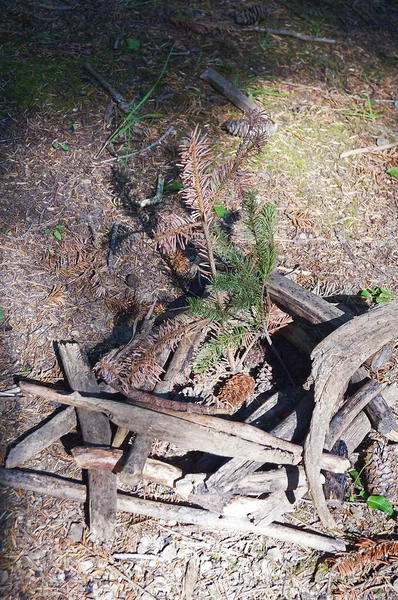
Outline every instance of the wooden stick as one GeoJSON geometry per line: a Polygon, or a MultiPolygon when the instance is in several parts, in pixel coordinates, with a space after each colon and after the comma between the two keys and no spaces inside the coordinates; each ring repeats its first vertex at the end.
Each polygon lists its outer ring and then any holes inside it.
{"type": "Polygon", "coordinates": [[[308,486],[307,485],[299,487],[295,490],[290,492],[278,491],[272,493],[262,501],[262,504],[257,511],[253,511],[250,515],[250,517],[256,525],[268,525],[281,517],[287,513],[294,511],[298,502],[304,497],[308,490],[308,486]]]}
{"type": "MultiPolygon", "coordinates": [[[[350,426],[344,431],[341,437],[342,441],[344,441],[348,450],[348,455],[352,454],[358,447],[369,432],[371,431],[372,427],[371,421],[365,412],[361,412],[352,422],[350,426]]],[[[398,397],[398,385],[395,383],[384,388],[383,393],[383,402],[387,404],[388,407],[393,406],[398,397]]]]}
{"type": "MultiPolygon", "coordinates": [[[[139,156],[151,150],[161,144],[170,134],[175,133],[175,129],[174,126],[170,126],[159,138],[147,146],[138,150],[124,155],[120,155],[101,161],[101,164],[105,164],[116,161],[116,160],[130,158],[134,156],[139,156]]],[[[155,204],[155,202],[150,203],[145,200],[139,202],[140,207],[146,206],[149,204],[155,204]]]]}
{"type": "MultiPolygon", "coordinates": [[[[95,541],[99,543],[111,541],[114,537],[116,525],[116,505],[117,483],[116,475],[110,472],[93,470],[88,470],[88,505],[90,530],[95,541]]],[[[96,394],[99,390],[96,380],[85,359],[79,345],[75,343],[59,343],[58,348],[63,368],[69,384],[72,389],[96,394]]],[[[89,444],[96,445],[111,445],[111,432],[109,420],[106,416],[81,407],[76,410],[84,441],[89,444]]]]}
{"type": "Polygon", "coordinates": [[[60,393],[47,387],[20,381],[20,387],[23,392],[39,396],[48,401],[56,401],[97,412],[101,412],[108,416],[115,424],[137,432],[151,435],[156,438],[170,441],[188,449],[202,450],[205,448],[210,452],[224,456],[233,456],[253,458],[267,462],[287,464],[296,464],[300,461],[302,448],[296,445],[281,441],[248,425],[236,423],[232,423],[206,415],[197,415],[202,422],[191,422],[180,417],[178,413],[172,415],[158,412],[100,397],[84,397],[76,392],[70,394],[60,393]]]}
{"type": "Polygon", "coordinates": [[[378,381],[374,380],[369,380],[363,385],[359,391],[346,400],[342,407],[334,416],[329,426],[329,430],[326,436],[324,447],[329,450],[331,450],[337,440],[340,439],[343,432],[350,424],[353,420],[372,399],[380,394],[380,385],[378,381]]]}
{"type": "MultiPolygon", "coordinates": [[[[76,447],[71,450],[73,456],[80,468],[85,469],[102,469],[117,472],[122,471],[122,467],[127,457],[127,453],[115,448],[96,448],[83,446],[85,447],[76,447]]],[[[167,487],[174,488],[176,481],[182,478],[182,470],[172,465],[153,459],[147,458],[143,470],[142,475],[144,479],[158,483],[167,487]]]]}
{"type": "Polygon", "coordinates": [[[398,142],[394,142],[392,143],[386,144],[379,146],[375,145],[375,146],[364,147],[346,151],[340,154],[340,158],[345,158],[354,155],[373,153],[377,153],[394,148],[398,146],[398,142]]]}
{"type": "Polygon", "coordinates": [[[350,379],[355,372],[368,357],[383,346],[398,337],[398,301],[392,301],[358,317],[342,326],[331,334],[317,346],[312,355],[313,364],[312,375],[314,382],[315,406],[308,436],[305,445],[305,465],[309,486],[314,503],[323,524],[332,528],[336,526],[334,520],[327,507],[319,477],[320,473],[320,460],[330,419],[337,404],[346,389],[350,379]]]}
{"type": "Polygon", "coordinates": [[[94,77],[113,99],[118,105],[121,110],[126,114],[130,113],[130,107],[128,103],[120,93],[118,92],[88,63],[84,63],[84,67],[92,77],[94,77]]]}
{"type": "Polygon", "coordinates": [[[40,452],[45,449],[75,428],[77,424],[76,411],[74,407],[69,407],[61,411],[57,411],[50,416],[50,418],[42,422],[37,429],[35,429],[29,433],[9,451],[5,464],[6,468],[12,468],[22,464],[30,459],[40,452]]]}
{"type": "MultiPolygon", "coordinates": [[[[139,498],[126,494],[117,493],[118,510],[164,520],[182,523],[199,525],[205,528],[238,532],[251,533],[268,536],[279,540],[298,544],[325,552],[340,552],[345,551],[345,544],[342,540],[309,531],[275,523],[267,526],[257,526],[246,519],[240,519],[229,517],[220,518],[216,515],[203,510],[172,504],[165,504],[139,498]]],[[[0,484],[17,489],[23,489],[33,491],[39,494],[49,494],[56,497],[82,503],[86,501],[86,489],[84,485],[78,482],[40,473],[25,472],[21,470],[8,470],[0,467],[0,484]]]]}
{"type": "Polygon", "coordinates": [[[333,305],[327,302],[322,298],[305,289],[286,277],[274,272],[267,281],[267,289],[272,300],[280,304],[290,312],[303,318],[313,324],[319,324],[326,328],[330,331],[335,329],[351,319],[351,315],[345,313],[333,305]]]}
{"type": "Polygon", "coordinates": [[[219,92],[223,95],[234,105],[244,112],[259,111],[259,107],[245,95],[212,68],[208,68],[199,76],[209,83],[219,92]]]}
{"type": "Polygon", "coordinates": [[[136,435],[131,448],[128,453],[120,478],[123,483],[133,486],[137,485],[143,474],[144,467],[152,447],[154,437],[141,433],[136,435]]]}
{"type": "Polygon", "coordinates": [[[285,36],[293,37],[300,40],[305,41],[321,43],[335,44],[336,40],[328,38],[322,38],[301,34],[297,32],[291,30],[283,29],[278,29],[266,28],[258,26],[250,26],[245,28],[246,31],[253,31],[264,32],[270,34],[285,36]]]}

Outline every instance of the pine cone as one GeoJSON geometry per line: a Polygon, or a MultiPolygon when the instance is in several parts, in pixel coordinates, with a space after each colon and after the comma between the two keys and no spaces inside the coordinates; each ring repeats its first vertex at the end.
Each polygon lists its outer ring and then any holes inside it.
{"type": "Polygon", "coordinates": [[[267,7],[263,5],[255,5],[250,7],[245,10],[235,13],[235,22],[240,25],[251,25],[261,20],[265,19],[268,13],[267,7]]]}
{"type": "Polygon", "coordinates": [[[367,492],[372,495],[381,495],[392,501],[398,501],[398,478],[397,455],[393,447],[388,445],[387,440],[378,436],[367,450],[364,457],[364,478],[367,492]]]}
{"type": "Polygon", "coordinates": [[[239,374],[231,377],[224,385],[218,397],[219,407],[223,407],[230,408],[232,413],[237,411],[254,391],[255,387],[255,380],[250,376],[246,374],[239,374]]]}
{"type": "Polygon", "coordinates": [[[228,120],[222,125],[222,129],[232,135],[244,138],[248,136],[253,137],[259,134],[267,138],[272,136],[275,132],[277,128],[276,124],[264,118],[260,120],[253,125],[248,119],[228,120]]]}

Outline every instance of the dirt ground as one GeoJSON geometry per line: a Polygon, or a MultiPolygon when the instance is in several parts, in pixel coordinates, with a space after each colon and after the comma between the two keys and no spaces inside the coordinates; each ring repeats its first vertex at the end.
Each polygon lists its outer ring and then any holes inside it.
{"type": "MultiPolygon", "coordinates": [[[[93,364],[104,352],[128,341],[136,315],[143,315],[155,299],[158,313],[182,302],[188,283],[158,254],[152,232],[161,212],[179,209],[179,194],[170,189],[158,207],[140,208],[139,202],[154,195],[159,174],[170,188],[179,181],[179,146],[197,124],[207,133],[220,160],[236,147],[237,141],[219,127],[226,119],[239,118],[240,112],[199,77],[210,66],[256,101],[279,128],[250,168],[261,198],[278,205],[278,267],[285,273],[295,270],[299,283],[325,296],[357,294],[360,290],[383,286],[398,296],[398,180],[388,173],[398,162],[398,56],[398,4],[388,0],[276,1],[268,3],[268,16],[258,26],[336,40],[329,44],[237,26],[232,15],[253,3],[242,1],[205,2],[176,0],[61,1],[4,0],[0,28],[0,174],[1,180],[0,223],[0,367],[2,459],[13,440],[54,410],[12,391],[18,375],[53,383],[63,380],[54,348],[58,340],[77,340],[87,351],[93,364]],[[89,75],[83,64],[89,63],[134,107],[141,103],[135,124],[105,147],[123,118],[101,85],[89,75]],[[173,130],[162,143],[128,159],[114,160],[114,153],[127,154],[147,148],[172,126],[173,130]],[[340,157],[347,150],[377,146],[380,150],[340,157]],[[110,265],[109,250],[116,230],[117,238],[110,265]],[[153,89],[164,66],[165,74],[153,89]]],[[[70,525],[84,522],[82,507],[28,492],[4,491],[1,516],[3,528],[0,597],[6,599],[148,599],[206,598],[240,600],[330,598],[330,578],[317,553],[253,536],[232,536],[120,514],[116,540],[108,549],[94,548],[85,529],[81,541],[74,541],[70,525]],[[187,573],[196,572],[197,583],[192,596],[187,588],[187,573]],[[135,560],[114,558],[119,552],[140,554],[135,560]]],[[[348,503],[334,510],[349,535],[394,536],[396,522],[362,504],[348,503]]],[[[81,474],[60,442],[25,466],[81,479],[81,474]]],[[[373,582],[368,591],[358,590],[361,598],[397,597],[393,571],[380,584],[373,582]]],[[[316,527],[318,522],[309,502],[304,500],[298,512],[288,517],[291,523],[316,527]]],[[[152,499],[163,493],[157,486],[137,490],[152,499]]],[[[384,376],[390,382],[396,380],[396,359],[384,376]]]]}

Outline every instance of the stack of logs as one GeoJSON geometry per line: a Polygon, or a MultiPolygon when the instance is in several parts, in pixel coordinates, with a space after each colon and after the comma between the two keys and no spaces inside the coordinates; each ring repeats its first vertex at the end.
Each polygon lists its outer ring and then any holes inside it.
{"type": "Polygon", "coordinates": [[[350,466],[348,458],[331,453],[336,441],[343,440],[349,457],[372,429],[386,435],[395,431],[397,424],[390,407],[396,399],[396,385],[382,386],[377,380],[368,378],[368,370],[377,371],[391,353],[391,341],[398,336],[398,313],[395,301],[355,318],[275,272],[269,280],[268,291],[273,301],[296,319],[283,330],[286,338],[303,353],[312,353],[314,386],[297,400],[297,395],[275,394],[255,409],[243,423],[198,411],[199,405],[165,400],[163,392],[173,389],[173,374],[183,358],[190,354],[192,340],[183,340],[171,359],[163,381],[151,392],[134,389],[129,398],[113,394],[99,386],[77,343],[59,343],[59,354],[70,391],[57,389],[26,381],[20,381],[20,390],[49,402],[58,402],[69,406],[57,411],[37,428],[28,433],[9,450],[5,467],[0,469],[0,484],[88,504],[89,523],[92,540],[98,543],[109,542],[114,537],[117,510],[210,528],[265,535],[279,540],[295,542],[325,552],[345,551],[345,540],[311,530],[297,528],[279,522],[285,513],[294,510],[296,504],[309,490],[323,523],[329,526],[332,521],[323,496],[319,497],[319,488],[330,473],[344,474],[350,466]],[[19,466],[78,426],[84,443],[70,450],[76,463],[89,474],[85,483],[42,472],[23,471],[19,466]],[[165,440],[187,450],[206,451],[199,463],[203,473],[187,473],[166,462],[148,458],[154,439],[165,440]],[[132,487],[142,479],[172,488],[184,504],[148,500],[118,490],[118,478],[132,487]],[[130,451],[124,452],[112,446],[110,422],[136,435],[130,451]],[[316,325],[326,336],[317,347],[299,323],[300,319],[316,325]],[[276,411],[291,413],[268,433],[262,429],[276,411]],[[341,402],[349,381],[357,385],[357,391],[341,402]]]}

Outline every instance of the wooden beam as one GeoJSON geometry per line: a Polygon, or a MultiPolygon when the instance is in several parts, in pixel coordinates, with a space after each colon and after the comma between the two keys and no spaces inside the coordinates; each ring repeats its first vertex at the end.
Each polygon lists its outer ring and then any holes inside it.
{"type": "Polygon", "coordinates": [[[39,427],[24,435],[23,439],[10,449],[6,459],[5,466],[8,468],[12,468],[22,464],[30,459],[40,452],[45,449],[75,428],[77,424],[76,411],[74,407],[69,407],[60,411],[58,410],[47,419],[41,423],[39,427]]]}
{"type": "MultiPolygon", "coordinates": [[[[115,534],[116,522],[116,504],[117,484],[116,475],[108,471],[88,470],[88,499],[89,521],[90,530],[94,541],[98,543],[111,542],[115,534]]],[[[72,390],[76,390],[80,392],[95,393],[100,392],[95,378],[80,347],[77,343],[59,343],[58,348],[62,364],[68,383],[72,390]]],[[[109,420],[107,416],[98,412],[94,412],[83,406],[77,408],[77,414],[84,442],[93,445],[111,445],[111,430],[109,420]]]]}

